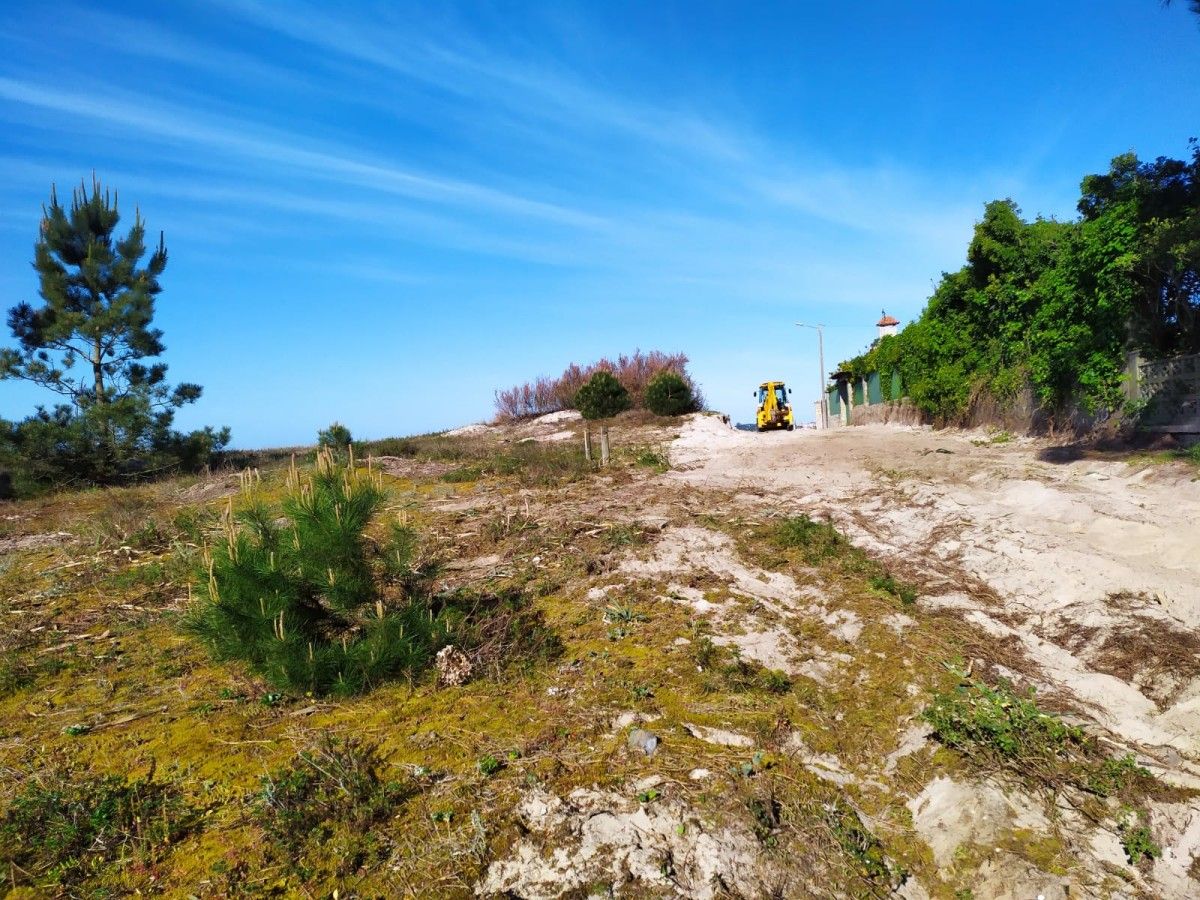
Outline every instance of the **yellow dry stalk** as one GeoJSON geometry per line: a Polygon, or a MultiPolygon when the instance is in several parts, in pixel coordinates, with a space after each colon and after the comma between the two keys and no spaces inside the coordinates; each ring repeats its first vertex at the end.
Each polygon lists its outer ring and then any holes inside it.
{"type": "Polygon", "coordinates": [[[331,566],[327,570],[327,574],[328,580],[330,587],[334,587],[336,583],[336,576],[334,571],[331,566]]]}
{"type": "Polygon", "coordinates": [[[281,610],[277,618],[274,623],[274,627],[275,635],[281,642],[285,640],[284,619],[284,610],[281,610]]]}
{"type": "Polygon", "coordinates": [[[245,494],[251,494],[261,486],[261,473],[257,468],[247,467],[239,473],[240,490],[245,494]]]}
{"type": "Polygon", "coordinates": [[[384,617],[384,610],[383,605],[381,600],[377,599],[375,606],[377,617],[382,620],[384,617]]]}
{"type": "Polygon", "coordinates": [[[291,456],[290,464],[286,480],[286,487],[289,492],[294,492],[299,488],[300,480],[299,473],[296,461],[296,456],[294,452],[291,456]]]}
{"type": "Polygon", "coordinates": [[[208,586],[209,598],[211,602],[215,603],[219,602],[219,591],[217,582],[215,578],[214,567],[214,561],[210,554],[208,557],[208,586]]]}

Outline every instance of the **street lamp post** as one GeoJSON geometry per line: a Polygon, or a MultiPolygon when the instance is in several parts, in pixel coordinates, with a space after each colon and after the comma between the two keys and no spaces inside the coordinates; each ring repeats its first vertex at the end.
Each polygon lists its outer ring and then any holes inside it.
{"type": "Polygon", "coordinates": [[[826,377],[823,356],[823,325],[813,325],[797,321],[796,325],[800,327],[807,327],[816,330],[818,337],[819,361],[819,376],[820,424],[823,429],[828,429],[829,425],[828,410],[828,398],[826,392],[826,377]]]}

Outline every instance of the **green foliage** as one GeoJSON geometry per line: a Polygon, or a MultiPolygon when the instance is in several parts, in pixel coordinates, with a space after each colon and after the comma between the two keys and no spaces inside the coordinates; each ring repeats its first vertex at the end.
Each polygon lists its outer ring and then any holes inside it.
{"type": "Polygon", "coordinates": [[[441,476],[441,480],[447,483],[469,483],[477,481],[482,477],[483,473],[481,469],[477,467],[464,467],[447,472],[441,476]]]}
{"type": "Polygon", "coordinates": [[[1160,858],[1162,854],[1162,847],[1154,841],[1153,836],[1148,826],[1140,823],[1131,813],[1127,813],[1125,817],[1118,823],[1118,833],[1128,862],[1132,865],[1136,865],[1144,860],[1152,860],[1160,858]]]}
{"type": "Polygon", "coordinates": [[[253,803],[255,818],[270,841],[292,859],[296,859],[307,846],[327,840],[337,828],[342,828],[361,840],[367,838],[371,829],[388,818],[417,791],[409,781],[386,780],[381,776],[382,764],[374,747],[352,739],[342,740],[326,734],[317,745],[298,754],[292,763],[262,778],[261,788],[253,803]]]}
{"type": "Polygon", "coordinates": [[[186,625],[221,659],[242,659],[280,689],[301,692],[351,694],[362,691],[384,679],[419,673],[446,639],[448,622],[418,593],[385,608],[380,593],[380,572],[404,570],[412,549],[412,535],[403,529],[393,532],[393,544],[381,548],[370,544],[363,533],[384,499],[381,487],[370,475],[338,462],[327,449],[319,454],[315,471],[305,480],[292,468],[282,508],[287,524],[277,524],[277,514],[255,498],[240,513],[227,519],[224,538],[207,551],[208,561],[197,577],[200,600],[189,613],[186,625]]]}
{"type": "Polygon", "coordinates": [[[349,428],[336,421],[324,429],[318,431],[318,447],[331,449],[337,452],[346,452],[352,441],[352,436],[349,428]]]}
{"type": "Polygon", "coordinates": [[[145,863],[153,862],[193,827],[197,818],[170,786],[148,779],[128,781],[117,775],[77,779],[68,771],[53,771],[28,780],[12,799],[0,825],[0,857],[12,863],[5,875],[17,881],[27,879],[36,885],[56,885],[69,888],[100,872],[106,865],[131,856],[145,863]]]}
{"type": "Polygon", "coordinates": [[[645,448],[637,451],[634,459],[637,464],[654,470],[660,473],[670,470],[670,463],[667,454],[661,450],[657,450],[645,448]]]}
{"type": "Polygon", "coordinates": [[[983,767],[1004,766],[1057,790],[1065,784],[1103,798],[1118,797],[1127,802],[1135,802],[1158,789],[1158,783],[1147,769],[1138,765],[1132,753],[1118,757],[1107,757],[1096,741],[1081,730],[1038,708],[1032,691],[1026,696],[1017,695],[1007,684],[992,686],[963,677],[955,691],[938,695],[922,715],[933,727],[934,737],[983,767]]]}
{"type": "Polygon", "coordinates": [[[503,767],[503,763],[492,754],[487,754],[477,760],[477,768],[481,775],[485,777],[490,777],[498,773],[503,767]]]}
{"type": "Polygon", "coordinates": [[[855,864],[861,875],[870,883],[891,884],[896,877],[888,863],[882,843],[863,823],[857,812],[848,803],[838,800],[828,807],[825,814],[825,822],[843,851],[855,864]]]}
{"type": "Polygon", "coordinates": [[[884,574],[869,577],[869,584],[874,589],[891,595],[901,600],[904,605],[908,606],[914,604],[918,598],[918,593],[914,587],[897,580],[889,573],[885,572],[884,574]]]}
{"type": "Polygon", "coordinates": [[[653,377],[647,385],[644,396],[645,406],[656,415],[665,416],[675,416],[696,411],[696,407],[691,386],[679,373],[671,370],[664,370],[653,377]]]}
{"type": "Polygon", "coordinates": [[[940,694],[922,715],[933,727],[935,736],[944,744],[969,754],[976,754],[1001,760],[1038,757],[1054,757],[1065,753],[1073,746],[1083,746],[1084,736],[1078,728],[1066,725],[1058,717],[1041,711],[1034,701],[1033,694],[1023,698],[1006,685],[991,687],[979,681],[964,681],[952,693],[940,694]]]}
{"type": "Polygon", "coordinates": [[[53,190],[42,223],[34,259],[44,305],[20,303],[8,312],[7,322],[18,347],[0,350],[0,377],[29,381],[58,395],[66,401],[17,423],[0,421],[0,463],[18,466],[34,481],[110,483],[120,478],[171,468],[198,469],[228,442],[229,431],[208,428],[185,435],[172,429],[175,410],[200,398],[201,386],[183,383],[172,388],[166,382],[167,364],[142,362],[163,354],[162,331],[151,326],[167,254],[161,237],[145,266],[139,266],[146,251],[144,224],[139,216],[123,239],[115,235],[120,218],[116,201],[94,181],[90,195],[83,186],[74,193],[70,211],[64,210],[53,190]]]}
{"type": "Polygon", "coordinates": [[[611,418],[632,407],[632,401],[628,391],[611,372],[601,369],[594,373],[579,390],[575,397],[575,405],[585,420],[602,420],[611,418]]]}
{"type": "Polygon", "coordinates": [[[832,523],[814,521],[806,513],[783,520],[776,528],[774,538],[776,544],[783,549],[796,548],[801,550],[806,562],[814,564],[830,558],[850,548],[849,543],[832,523]]]}
{"type": "Polygon", "coordinates": [[[313,473],[303,478],[293,465],[280,509],[272,509],[251,493],[245,507],[225,520],[223,537],[206,550],[206,560],[195,574],[198,600],[189,612],[184,626],[202,640],[217,658],[242,660],[284,692],[347,695],[362,692],[388,678],[416,677],[429,666],[436,651],[450,642],[474,654],[478,665],[499,667],[519,659],[531,662],[556,656],[562,646],[519,592],[482,596],[463,591],[430,596],[427,591],[429,569],[412,567],[417,537],[409,527],[393,522],[384,540],[372,540],[364,533],[385,498],[376,476],[321,450],[313,473]]]}
{"type": "Polygon", "coordinates": [[[1108,173],[1083,178],[1078,221],[1024,220],[1013,200],[989,202],[969,244],[965,267],[943,276],[919,319],[841,367],[859,376],[880,371],[886,386],[891,372],[898,372],[910,399],[927,414],[947,421],[962,416],[976,397],[987,396],[1004,405],[1029,385],[1039,406],[1051,415],[1078,406],[1095,413],[1123,410],[1122,375],[1125,351],[1132,347],[1151,357],[1200,352],[1200,147],[1193,143],[1189,161],[1160,158],[1143,164],[1131,153],[1114,158],[1108,173]]]}
{"type": "Polygon", "coordinates": [[[697,635],[691,646],[691,655],[699,671],[709,673],[704,688],[708,693],[743,693],[760,691],[773,694],[786,694],[792,689],[792,682],[785,672],[765,668],[758,663],[744,660],[736,646],[727,648],[716,644],[706,635],[697,635]]]}
{"type": "Polygon", "coordinates": [[[782,806],[771,793],[761,796],[752,796],[746,799],[746,806],[751,816],[752,828],[756,838],[765,847],[771,848],[776,846],[778,842],[775,833],[781,825],[782,806]]]}
{"type": "Polygon", "coordinates": [[[1133,753],[1124,756],[1104,759],[1087,777],[1087,788],[1098,796],[1105,797],[1123,794],[1130,787],[1140,780],[1148,780],[1153,777],[1149,770],[1139,765],[1133,753]]]}

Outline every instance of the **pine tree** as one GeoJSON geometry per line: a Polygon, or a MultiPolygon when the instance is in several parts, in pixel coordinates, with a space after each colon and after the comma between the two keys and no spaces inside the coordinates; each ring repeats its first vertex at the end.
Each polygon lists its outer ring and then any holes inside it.
{"type": "Polygon", "coordinates": [[[43,305],[21,303],[9,310],[7,322],[19,347],[0,349],[0,377],[26,380],[46,388],[67,400],[48,411],[43,408],[17,427],[12,441],[38,475],[76,477],[101,483],[128,471],[176,463],[197,463],[228,440],[228,430],[205,429],[187,436],[171,430],[175,410],[200,398],[201,386],[184,382],[172,388],[166,382],[167,364],[153,360],[164,352],[163,332],[151,325],[168,255],[161,235],[146,263],[145,225],[139,212],[124,238],[116,234],[120,218],[117,200],[94,177],[90,194],[84,185],[74,192],[69,210],[63,208],[54,189],[43,215],[34,258],[43,305]]]}
{"type": "Polygon", "coordinates": [[[696,410],[695,399],[690,385],[680,374],[672,370],[663,370],[651,378],[647,385],[644,397],[645,406],[652,412],[660,416],[676,416],[696,410]]]}
{"type": "MultiPolygon", "coordinates": [[[[579,390],[575,398],[575,404],[585,421],[585,448],[589,443],[587,423],[596,420],[605,421],[632,407],[632,400],[628,391],[611,372],[601,369],[594,373],[579,390]]],[[[602,423],[601,430],[601,465],[607,465],[609,458],[608,426],[602,423]]]]}
{"type": "Polygon", "coordinates": [[[408,571],[412,547],[411,534],[398,527],[385,547],[376,546],[364,533],[386,497],[376,474],[356,468],[352,453],[342,461],[329,447],[319,451],[314,472],[303,477],[293,462],[281,508],[283,518],[257,494],[257,478],[244,479],[248,503],[236,514],[231,504],[225,519],[225,538],[205,550],[206,561],[197,574],[197,601],[189,611],[186,624],[219,659],[242,659],[278,688],[299,692],[354,694],[392,677],[419,674],[446,639],[448,621],[438,617],[418,590],[403,603],[383,605],[381,573],[408,571]]]}

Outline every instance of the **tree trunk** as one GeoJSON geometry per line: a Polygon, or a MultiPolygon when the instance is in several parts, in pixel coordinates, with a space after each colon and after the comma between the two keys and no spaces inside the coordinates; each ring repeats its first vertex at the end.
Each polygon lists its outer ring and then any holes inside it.
{"type": "Polygon", "coordinates": [[[609,432],[607,426],[601,426],[601,466],[608,466],[610,454],[609,439],[609,432]]]}
{"type": "Polygon", "coordinates": [[[589,426],[585,423],[583,434],[583,445],[585,460],[589,462],[592,461],[592,457],[589,426]]]}
{"type": "Polygon", "coordinates": [[[104,382],[102,347],[102,343],[100,339],[96,339],[93,345],[92,356],[91,361],[93,366],[94,382],[94,394],[96,403],[101,404],[105,402],[103,380],[104,382]]]}

